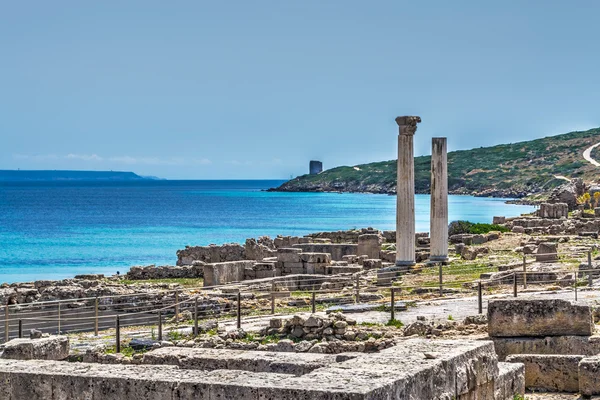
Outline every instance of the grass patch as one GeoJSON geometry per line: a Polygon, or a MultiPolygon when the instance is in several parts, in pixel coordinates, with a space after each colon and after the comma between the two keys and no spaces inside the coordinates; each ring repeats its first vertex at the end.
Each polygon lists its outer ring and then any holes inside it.
{"type": "MultiPolygon", "coordinates": [[[[123,356],[132,357],[134,354],[139,353],[143,353],[141,352],[137,352],[132,348],[128,346],[121,346],[121,350],[120,354],[125,355],[123,356]]],[[[104,353],[107,354],[116,354],[116,346],[110,346],[105,349],[104,353]]]]}
{"type": "Polygon", "coordinates": [[[357,325],[369,327],[382,326],[382,324],[380,323],[366,322],[362,322],[357,325]]]}
{"type": "Polygon", "coordinates": [[[386,324],[386,326],[392,326],[398,328],[398,329],[404,326],[404,324],[399,320],[394,319],[390,319],[386,324]]]}

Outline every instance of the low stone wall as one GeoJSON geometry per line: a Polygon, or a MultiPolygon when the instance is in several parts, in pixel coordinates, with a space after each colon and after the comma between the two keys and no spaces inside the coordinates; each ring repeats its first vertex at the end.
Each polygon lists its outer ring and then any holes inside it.
{"type": "Polygon", "coordinates": [[[600,218],[590,218],[574,218],[564,219],[542,218],[516,218],[506,225],[512,228],[512,232],[531,234],[537,233],[542,234],[549,234],[553,235],[562,234],[576,235],[581,233],[590,232],[598,232],[600,229],[600,218]]]}
{"type": "Polygon", "coordinates": [[[126,279],[135,280],[169,279],[178,278],[202,278],[204,274],[203,272],[205,263],[198,261],[194,261],[193,265],[179,266],[158,266],[153,265],[147,266],[135,266],[130,268],[126,275],[126,279]]]}
{"type": "Polygon", "coordinates": [[[325,244],[308,243],[304,244],[296,244],[291,247],[301,249],[303,253],[329,253],[331,256],[331,260],[342,261],[344,256],[351,255],[357,255],[358,245],[356,244],[325,244]]]}
{"type": "Polygon", "coordinates": [[[584,304],[557,299],[545,300],[513,299],[515,300],[491,300],[488,305],[488,332],[491,337],[512,337],[527,336],[532,337],[555,336],[568,336],[572,335],[585,336],[591,336],[594,331],[591,308],[584,304]]]}
{"type": "Polygon", "coordinates": [[[242,282],[245,278],[246,268],[252,269],[256,262],[251,260],[245,260],[243,261],[237,261],[218,263],[207,264],[203,266],[204,282],[204,286],[214,286],[234,282],[242,282]]]}

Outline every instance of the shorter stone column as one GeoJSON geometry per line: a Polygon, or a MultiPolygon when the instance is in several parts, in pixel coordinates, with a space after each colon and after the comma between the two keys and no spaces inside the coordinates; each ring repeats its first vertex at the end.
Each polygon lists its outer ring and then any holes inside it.
{"type": "Polygon", "coordinates": [[[430,220],[430,261],[435,262],[444,262],[448,261],[448,188],[447,165],[447,142],[446,138],[432,138],[432,145],[431,170],[431,197],[430,220]]]}

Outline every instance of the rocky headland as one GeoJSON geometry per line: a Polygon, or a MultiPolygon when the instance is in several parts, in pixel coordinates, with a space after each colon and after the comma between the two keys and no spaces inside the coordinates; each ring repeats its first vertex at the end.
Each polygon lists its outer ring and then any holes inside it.
{"type": "MultiPolygon", "coordinates": [[[[522,198],[538,194],[545,194],[564,183],[565,179],[580,178],[591,182],[597,178],[597,167],[583,158],[584,151],[600,140],[600,128],[584,131],[580,131],[529,141],[468,150],[448,152],[448,188],[450,194],[506,198],[522,198]]],[[[290,192],[362,192],[382,194],[396,194],[396,160],[361,165],[336,167],[319,173],[300,176],[270,190],[290,192]]],[[[431,156],[426,156],[415,157],[415,192],[421,194],[428,194],[430,190],[430,176],[431,156]]]]}

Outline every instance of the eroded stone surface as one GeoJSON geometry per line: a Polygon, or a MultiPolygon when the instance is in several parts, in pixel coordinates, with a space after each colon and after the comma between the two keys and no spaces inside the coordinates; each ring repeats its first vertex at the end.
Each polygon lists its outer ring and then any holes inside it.
{"type": "Polygon", "coordinates": [[[575,355],[593,355],[600,354],[600,336],[550,336],[546,337],[522,337],[500,338],[493,338],[497,355],[500,361],[504,360],[508,355],[517,354],[552,354],[575,355]]]}
{"type": "Polygon", "coordinates": [[[52,336],[47,338],[32,339],[28,338],[14,339],[8,342],[4,346],[4,351],[0,354],[0,358],[20,360],[62,360],[67,358],[69,354],[69,340],[67,336],[52,336]]]}
{"type": "Polygon", "coordinates": [[[57,399],[65,400],[86,398],[94,400],[183,399],[323,399],[351,400],[368,399],[512,399],[499,388],[519,387],[517,369],[499,369],[492,342],[476,341],[435,341],[414,339],[376,354],[360,355],[348,360],[331,363],[300,376],[289,374],[253,372],[236,369],[221,369],[210,371],[186,369],[168,365],[108,365],[46,361],[30,361],[0,360],[0,398],[8,400],[31,400],[46,399],[49,392],[57,399]],[[493,395],[500,392],[500,397],[493,395]]]}
{"type": "Polygon", "coordinates": [[[302,375],[336,362],[338,358],[334,355],[330,355],[307,353],[298,354],[292,353],[282,353],[258,351],[242,351],[199,348],[162,348],[148,352],[143,356],[142,364],[165,365],[174,365],[184,369],[213,370],[223,369],[242,370],[254,372],[284,373],[285,374],[302,375]]]}
{"type": "Polygon", "coordinates": [[[585,357],[581,355],[549,355],[525,354],[523,355],[511,355],[507,357],[507,362],[523,363],[525,366],[525,385],[528,390],[539,390],[555,392],[579,392],[578,364],[585,357]]]}
{"type": "Polygon", "coordinates": [[[588,357],[584,358],[580,361],[578,370],[579,380],[579,392],[585,396],[600,395],[600,356],[596,356],[592,357],[588,357]]]}
{"type": "Polygon", "coordinates": [[[585,304],[555,299],[542,300],[528,299],[515,299],[511,300],[493,300],[488,303],[488,332],[491,337],[511,337],[528,336],[532,337],[577,335],[586,336],[592,335],[594,331],[591,309],[585,304]]]}

